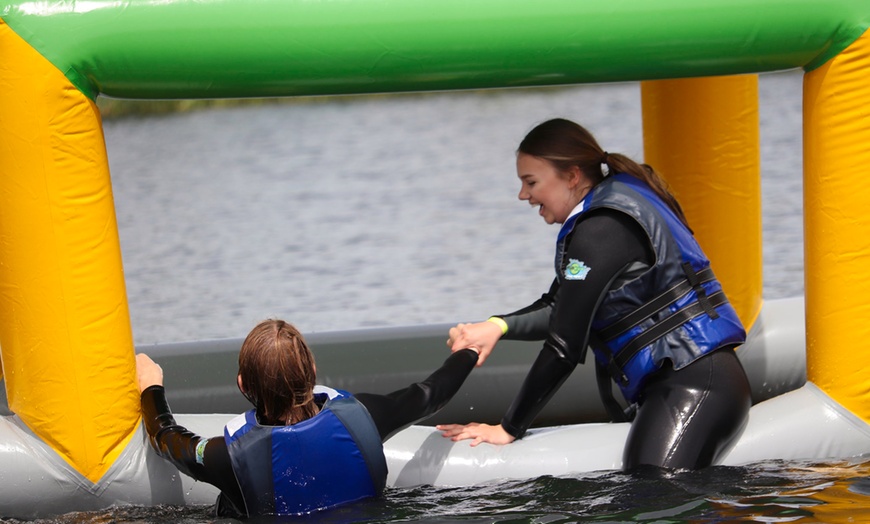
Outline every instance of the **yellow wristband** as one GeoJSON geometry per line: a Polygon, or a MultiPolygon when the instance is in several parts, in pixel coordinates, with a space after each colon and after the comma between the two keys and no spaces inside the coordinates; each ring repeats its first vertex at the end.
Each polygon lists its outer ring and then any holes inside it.
{"type": "Polygon", "coordinates": [[[501,330],[503,335],[508,332],[508,326],[506,322],[502,318],[496,317],[490,317],[487,321],[495,324],[499,326],[501,330]]]}

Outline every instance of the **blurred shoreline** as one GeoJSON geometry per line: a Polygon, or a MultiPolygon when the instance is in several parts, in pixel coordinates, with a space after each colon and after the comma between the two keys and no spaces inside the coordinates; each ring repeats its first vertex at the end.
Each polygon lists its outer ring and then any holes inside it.
{"type": "MultiPolygon", "coordinates": [[[[295,96],[260,98],[198,99],[147,100],[131,99],[121,99],[102,96],[98,97],[96,103],[104,120],[113,120],[121,118],[186,113],[207,109],[216,109],[273,105],[301,105],[326,104],[338,102],[369,101],[381,99],[421,99],[444,96],[444,91],[418,91],[415,92],[351,94],[341,95],[295,96]]],[[[458,93],[471,94],[478,96],[489,94],[496,96],[505,92],[521,90],[529,93],[542,92],[556,93],[575,90],[584,86],[593,87],[598,84],[585,84],[583,85],[545,86],[534,88],[501,88],[454,91],[458,93]]]]}
{"type": "Polygon", "coordinates": [[[103,119],[112,119],[169,114],[184,113],[206,109],[279,104],[305,104],[328,101],[328,97],[297,97],[273,98],[212,99],[194,100],[187,99],[173,100],[134,100],[110,98],[99,96],[96,102],[103,119]]]}

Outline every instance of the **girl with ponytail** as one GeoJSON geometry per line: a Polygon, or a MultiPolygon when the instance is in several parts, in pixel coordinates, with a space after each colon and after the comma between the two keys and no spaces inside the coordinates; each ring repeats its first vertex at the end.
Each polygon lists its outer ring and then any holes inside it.
{"type": "Polygon", "coordinates": [[[555,278],[549,290],[531,305],[509,314],[496,315],[483,322],[460,324],[450,329],[448,343],[453,351],[472,346],[480,352],[477,366],[483,364],[500,339],[542,340],[542,348],[519,392],[499,424],[441,425],[443,435],[454,440],[473,439],[472,447],[482,442],[506,445],[525,434],[540,411],[578,364],[584,363],[591,347],[603,405],[613,421],[632,421],[623,454],[623,469],[646,465],[678,469],[694,469],[713,465],[739,436],[748,418],[750,391],[747,377],[733,350],[745,341],[745,332],[695,238],[679,204],[655,169],[621,154],[605,151],[587,129],[567,119],[552,119],[534,127],[518,145],[516,165],[520,184],[519,199],[537,207],[540,216],[548,223],[561,225],[556,239],[555,278]],[[615,382],[624,400],[617,401],[611,392],[615,382]]]}

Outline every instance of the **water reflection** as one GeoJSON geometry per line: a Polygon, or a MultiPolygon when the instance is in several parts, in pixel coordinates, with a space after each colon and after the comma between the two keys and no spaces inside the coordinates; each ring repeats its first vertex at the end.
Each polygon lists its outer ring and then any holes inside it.
{"type": "MultiPolygon", "coordinates": [[[[662,524],[670,523],[757,522],[768,523],[787,522],[835,524],[870,521],[870,457],[851,461],[823,462],[792,462],[772,461],[741,467],[714,467],[699,471],[666,472],[653,468],[627,473],[613,471],[588,473],[569,477],[542,477],[535,479],[507,481],[458,488],[425,486],[387,490],[386,497],[304,517],[288,519],[263,518],[246,521],[267,524],[290,522],[346,523],[355,522],[378,523],[418,522],[431,524],[453,522],[476,523],[551,523],[584,522],[616,523],[643,522],[662,524]]],[[[237,521],[212,518],[210,507],[123,507],[104,512],[71,513],[47,522],[67,524],[135,524],[146,522],[190,524],[212,522],[228,523],[237,521]]],[[[10,524],[18,521],[0,520],[10,524]]]]}
{"type": "Polygon", "coordinates": [[[810,463],[790,463],[774,462],[753,467],[747,471],[757,473],[759,482],[747,494],[713,499],[715,515],[750,522],[784,522],[821,523],[862,522],[870,521],[870,499],[867,492],[861,488],[867,485],[870,472],[870,462],[810,463]],[[853,486],[859,486],[859,491],[854,490],[853,486]]]}

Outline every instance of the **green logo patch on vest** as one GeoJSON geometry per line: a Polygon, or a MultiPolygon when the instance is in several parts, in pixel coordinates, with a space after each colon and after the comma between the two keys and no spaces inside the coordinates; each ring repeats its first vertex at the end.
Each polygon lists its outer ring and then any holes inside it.
{"type": "Polygon", "coordinates": [[[568,280],[584,280],[591,269],[590,267],[585,265],[584,262],[574,259],[570,259],[565,269],[564,277],[568,280]]]}

